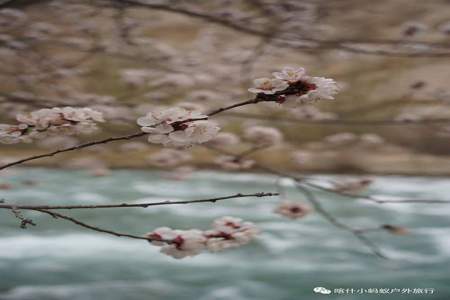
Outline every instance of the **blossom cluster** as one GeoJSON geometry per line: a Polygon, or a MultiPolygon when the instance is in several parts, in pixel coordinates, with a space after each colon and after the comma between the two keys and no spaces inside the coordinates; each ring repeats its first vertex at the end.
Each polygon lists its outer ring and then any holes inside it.
{"type": "Polygon", "coordinates": [[[162,144],[169,147],[188,147],[194,144],[199,144],[204,143],[210,140],[217,134],[220,129],[217,124],[208,120],[208,116],[194,110],[189,110],[179,107],[162,109],[155,109],[137,120],[137,124],[141,126],[142,131],[149,134],[148,139],[150,143],[162,144]]]}
{"type": "Polygon", "coordinates": [[[31,142],[32,140],[58,134],[66,134],[91,133],[97,129],[96,122],[105,122],[101,112],[88,108],[80,108],[66,107],[60,108],[56,107],[49,109],[42,109],[25,114],[17,114],[16,119],[19,123],[16,125],[0,124],[0,142],[6,144],[11,144],[23,142],[31,142]]]}
{"type": "Polygon", "coordinates": [[[273,72],[273,78],[259,78],[254,80],[254,87],[247,89],[252,93],[257,94],[259,98],[265,101],[275,101],[279,103],[285,103],[294,106],[319,100],[333,100],[335,95],[339,90],[336,82],[332,79],[321,77],[314,77],[306,75],[306,72],[304,68],[300,68],[284,67],[281,72],[273,72]]]}
{"type": "Polygon", "coordinates": [[[259,231],[253,223],[249,222],[244,222],[243,219],[227,216],[215,220],[212,225],[212,229],[204,231],[195,229],[187,230],[177,230],[166,227],[160,227],[145,235],[153,245],[161,247],[161,252],[177,259],[197,255],[204,251],[216,252],[231,248],[238,247],[247,244],[252,241],[259,231]]]}

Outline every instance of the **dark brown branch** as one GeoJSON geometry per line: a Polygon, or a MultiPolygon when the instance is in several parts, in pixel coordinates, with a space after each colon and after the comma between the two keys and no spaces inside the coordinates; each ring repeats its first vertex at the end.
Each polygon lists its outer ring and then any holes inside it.
{"type": "Polygon", "coordinates": [[[11,209],[36,210],[72,209],[90,209],[113,208],[137,208],[135,207],[146,208],[151,206],[172,205],[186,204],[201,203],[205,203],[209,202],[214,203],[220,201],[238,198],[257,197],[259,198],[264,197],[278,196],[278,193],[264,192],[258,192],[260,193],[245,194],[239,193],[234,195],[219,197],[204,199],[192,200],[168,201],[130,204],[124,203],[120,204],[100,205],[34,205],[16,205],[0,204],[0,209],[11,209]]]}
{"type": "Polygon", "coordinates": [[[58,150],[48,153],[33,156],[29,157],[19,160],[0,166],[0,170],[34,160],[47,157],[51,157],[61,153],[77,150],[100,144],[104,144],[116,141],[128,140],[146,135],[146,133],[142,132],[132,134],[123,136],[115,137],[84,143],[79,145],[58,150]]]}
{"type": "Polygon", "coordinates": [[[210,117],[223,112],[226,111],[239,107],[258,103],[263,101],[255,97],[256,98],[252,99],[241,102],[225,107],[214,110],[207,114],[210,117]]]}
{"type": "Polygon", "coordinates": [[[87,224],[76,219],[72,217],[55,212],[42,209],[33,209],[33,210],[48,214],[55,218],[55,219],[60,218],[71,222],[82,227],[95,231],[108,234],[113,235],[117,237],[126,237],[134,239],[138,239],[142,240],[151,241],[151,239],[145,237],[122,233],[100,228],[92,225],[87,224]]]}

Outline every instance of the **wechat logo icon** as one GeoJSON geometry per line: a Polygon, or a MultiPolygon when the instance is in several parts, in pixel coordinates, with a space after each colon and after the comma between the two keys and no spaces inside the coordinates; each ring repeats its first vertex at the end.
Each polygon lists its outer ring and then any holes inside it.
{"type": "Polygon", "coordinates": [[[315,293],[326,294],[326,295],[331,294],[331,290],[327,289],[323,287],[315,287],[313,290],[315,293]]]}

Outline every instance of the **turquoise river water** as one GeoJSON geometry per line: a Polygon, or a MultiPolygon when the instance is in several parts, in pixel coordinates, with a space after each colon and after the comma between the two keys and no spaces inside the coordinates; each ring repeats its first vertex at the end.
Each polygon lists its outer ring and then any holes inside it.
{"type": "MultiPolygon", "coordinates": [[[[297,221],[288,220],[272,213],[278,198],[246,198],[213,203],[121,209],[70,211],[66,213],[88,223],[122,232],[140,235],[162,225],[183,229],[193,228],[206,229],[216,217],[231,215],[256,223],[263,231],[254,242],[244,247],[215,254],[204,253],[193,258],[176,260],[159,253],[158,249],[143,241],[116,237],[90,231],[63,220],[55,220],[47,215],[36,212],[23,212],[38,225],[25,230],[19,228],[18,220],[7,210],[0,211],[0,300],[120,300],[156,300],[175,299],[192,300],[255,299],[261,300],[296,299],[450,299],[450,204],[389,204],[379,205],[358,200],[350,200],[319,192],[317,195],[324,207],[342,220],[355,227],[371,227],[386,223],[407,226],[412,233],[405,236],[397,236],[382,232],[374,232],[369,235],[390,259],[385,260],[375,257],[349,233],[332,226],[315,213],[297,221]],[[326,287],[332,294],[314,293],[314,287],[326,287]]],[[[12,189],[0,191],[0,197],[9,203],[32,204],[95,204],[190,199],[196,199],[242,193],[275,191],[275,177],[261,174],[232,174],[213,172],[199,172],[183,182],[166,179],[159,172],[118,170],[110,176],[93,178],[82,171],[73,171],[38,169],[21,169],[0,177],[0,183],[12,183],[12,189]],[[36,181],[37,185],[23,184],[28,180],[36,181]]],[[[370,193],[401,197],[414,197],[431,199],[450,199],[450,178],[390,177],[377,177],[370,193]]],[[[292,200],[301,200],[302,196],[291,185],[286,191],[292,200]]],[[[330,176],[315,176],[319,181],[330,176]]]]}

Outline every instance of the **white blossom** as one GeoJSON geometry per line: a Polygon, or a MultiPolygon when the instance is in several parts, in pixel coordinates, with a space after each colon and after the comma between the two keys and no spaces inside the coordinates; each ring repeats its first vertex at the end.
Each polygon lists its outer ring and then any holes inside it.
{"type": "Polygon", "coordinates": [[[284,80],[267,78],[260,78],[254,80],[254,87],[248,89],[249,92],[257,94],[260,93],[267,94],[269,95],[274,94],[277,92],[285,90],[289,85],[284,80]]]}
{"type": "Polygon", "coordinates": [[[138,125],[142,126],[141,130],[144,132],[149,133],[148,141],[152,143],[158,143],[166,146],[181,147],[185,147],[206,142],[214,137],[220,129],[216,123],[201,119],[207,119],[207,116],[195,111],[191,111],[178,107],[161,109],[150,112],[145,116],[138,119],[137,121],[138,125]]]}
{"type": "Polygon", "coordinates": [[[105,122],[100,112],[87,108],[78,108],[66,107],[60,108],[56,107],[51,109],[42,109],[25,114],[21,113],[16,116],[16,120],[20,123],[17,125],[12,125],[2,124],[0,127],[0,142],[5,143],[29,142],[35,139],[42,138],[50,135],[63,134],[90,133],[97,129],[96,122],[105,122]]]}
{"type": "Polygon", "coordinates": [[[273,75],[276,78],[281,80],[286,81],[289,83],[293,83],[298,81],[302,79],[306,72],[304,68],[302,68],[284,67],[281,72],[274,72],[273,75]]]}
{"type": "Polygon", "coordinates": [[[305,69],[301,68],[286,67],[280,72],[274,72],[273,74],[275,78],[260,78],[254,80],[254,87],[249,89],[250,92],[258,94],[261,93],[268,95],[274,95],[274,97],[265,96],[264,101],[272,101],[280,103],[285,103],[289,106],[294,106],[319,100],[333,100],[339,89],[337,84],[333,79],[321,77],[315,77],[307,76],[305,69]]]}
{"type": "Polygon", "coordinates": [[[305,77],[301,80],[306,83],[308,87],[308,91],[306,93],[299,95],[290,95],[286,97],[285,103],[294,106],[300,104],[314,102],[320,100],[333,100],[339,89],[336,83],[333,79],[321,77],[305,77]]]}
{"type": "Polygon", "coordinates": [[[291,219],[295,219],[302,218],[311,212],[312,210],[310,207],[302,203],[298,202],[286,201],[282,201],[279,205],[274,211],[276,213],[291,219]]]}
{"type": "Polygon", "coordinates": [[[0,124],[0,142],[4,144],[14,144],[23,141],[23,137],[22,136],[27,128],[28,127],[26,124],[14,125],[4,124],[0,124]]]}
{"type": "Polygon", "coordinates": [[[199,144],[207,142],[211,139],[217,134],[220,129],[215,122],[208,121],[197,121],[188,123],[186,128],[182,130],[175,131],[169,134],[169,143],[177,147],[183,147],[190,146],[193,144],[199,144]]]}
{"type": "Polygon", "coordinates": [[[210,252],[216,252],[229,248],[238,247],[249,243],[260,232],[252,222],[243,222],[242,219],[226,216],[215,220],[213,224],[213,230],[206,231],[205,235],[207,238],[206,246],[210,252]]]}
{"type": "Polygon", "coordinates": [[[254,143],[261,146],[269,146],[281,143],[283,138],[282,133],[277,129],[272,127],[262,126],[252,126],[245,129],[244,134],[245,139],[254,143]]]}
{"type": "Polygon", "coordinates": [[[250,169],[255,163],[255,161],[250,159],[241,158],[233,156],[225,155],[220,155],[213,161],[217,164],[223,169],[231,171],[243,170],[250,169]]]}
{"type": "Polygon", "coordinates": [[[205,248],[206,238],[202,231],[193,229],[191,230],[173,230],[167,227],[161,227],[152,232],[146,234],[146,237],[152,240],[151,243],[161,247],[161,252],[174,258],[179,259],[197,255],[205,248]]]}
{"type": "Polygon", "coordinates": [[[164,241],[169,241],[174,239],[177,235],[176,231],[168,227],[159,227],[153,231],[146,234],[145,237],[151,239],[151,244],[158,246],[162,246],[166,244],[164,241]]]}
{"type": "Polygon", "coordinates": [[[204,109],[203,105],[197,103],[189,102],[179,102],[181,103],[177,103],[177,106],[185,109],[189,111],[203,111],[204,109]]]}

